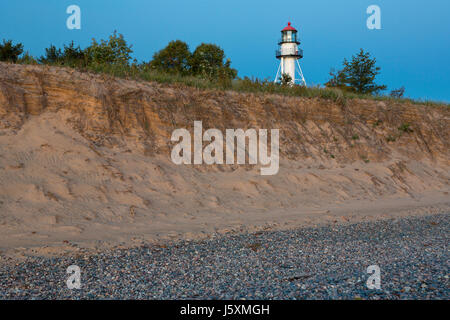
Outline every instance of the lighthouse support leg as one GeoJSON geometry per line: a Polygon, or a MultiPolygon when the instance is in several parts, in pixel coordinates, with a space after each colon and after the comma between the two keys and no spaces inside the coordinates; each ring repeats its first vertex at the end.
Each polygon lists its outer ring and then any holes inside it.
{"type": "Polygon", "coordinates": [[[302,72],[302,69],[301,68],[298,59],[297,61],[296,59],[299,70],[298,73],[299,71],[300,78],[302,83],[306,88],[306,82],[302,72]]]}
{"type": "Polygon", "coordinates": [[[279,72],[281,67],[281,61],[280,64],[279,64],[275,79],[274,78],[274,83],[276,83],[278,79],[279,72]]]}

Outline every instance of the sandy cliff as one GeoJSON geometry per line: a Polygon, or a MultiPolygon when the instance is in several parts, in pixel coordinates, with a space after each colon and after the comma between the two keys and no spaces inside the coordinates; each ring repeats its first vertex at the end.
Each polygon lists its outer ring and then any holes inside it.
{"type": "Polygon", "coordinates": [[[139,82],[77,72],[70,69],[35,66],[24,66],[0,63],[0,247],[37,246],[75,241],[87,243],[99,240],[124,243],[171,237],[195,237],[217,231],[281,227],[324,222],[340,222],[410,213],[445,210],[449,208],[450,111],[448,107],[435,107],[368,100],[350,100],[345,104],[322,100],[271,95],[201,90],[181,86],[139,82]],[[205,129],[249,128],[280,129],[280,170],[276,176],[260,176],[259,165],[174,165],[170,158],[172,131],[177,128],[192,129],[194,120],[201,120],[205,129]],[[407,123],[411,130],[398,130],[407,123]]]}

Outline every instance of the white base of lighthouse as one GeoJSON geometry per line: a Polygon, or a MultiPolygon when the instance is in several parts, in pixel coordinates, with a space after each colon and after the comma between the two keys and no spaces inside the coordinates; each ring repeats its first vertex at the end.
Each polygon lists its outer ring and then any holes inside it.
{"type": "Polygon", "coordinates": [[[290,76],[292,84],[296,84],[306,86],[306,82],[301,68],[298,59],[294,57],[281,57],[280,62],[275,79],[274,80],[275,83],[280,82],[281,77],[284,73],[290,76]]]}

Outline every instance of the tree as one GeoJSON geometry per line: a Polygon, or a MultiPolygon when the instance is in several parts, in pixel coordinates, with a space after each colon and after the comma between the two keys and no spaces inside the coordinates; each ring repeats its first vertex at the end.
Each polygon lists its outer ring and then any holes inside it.
{"type": "MultiPolygon", "coordinates": [[[[328,87],[338,87],[342,89],[344,89],[347,87],[345,83],[345,76],[343,72],[341,71],[337,71],[337,72],[333,69],[331,69],[329,74],[331,77],[329,81],[325,84],[328,87]]],[[[345,59],[344,62],[346,61],[345,59]]]]}
{"type": "Polygon", "coordinates": [[[131,59],[132,45],[128,46],[122,34],[118,34],[115,30],[111,36],[110,34],[108,41],[102,39],[99,44],[95,39],[93,39],[90,47],[86,48],[86,52],[91,62],[99,64],[118,64],[129,65],[129,60],[131,59]]]}
{"type": "Polygon", "coordinates": [[[23,45],[20,43],[13,45],[12,40],[10,40],[6,41],[4,38],[2,44],[0,44],[0,61],[2,61],[17,62],[18,58],[23,52],[23,45]]]}
{"type": "Polygon", "coordinates": [[[375,78],[379,73],[380,67],[375,66],[376,62],[376,58],[371,58],[369,53],[364,51],[362,48],[356,56],[352,56],[352,60],[350,62],[344,59],[343,64],[343,69],[335,73],[333,70],[330,72],[331,78],[325,85],[329,87],[336,87],[362,94],[376,94],[386,89],[386,85],[379,85],[375,84],[375,78]]]}
{"type": "Polygon", "coordinates": [[[75,46],[74,41],[73,41],[68,45],[64,45],[63,50],[52,45],[48,48],[45,49],[45,55],[39,58],[39,63],[46,64],[51,64],[66,65],[72,67],[86,67],[92,63],[99,64],[129,65],[130,55],[132,52],[131,46],[128,46],[122,34],[118,34],[115,30],[108,40],[101,40],[98,42],[93,38],[91,45],[83,50],[80,46],[75,46]]]}
{"type": "Polygon", "coordinates": [[[61,49],[57,48],[53,45],[49,45],[51,46],[49,48],[45,48],[45,55],[40,57],[39,60],[38,58],[39,63],[46,64],[54,64],[61,63],[63,55],[61,49]]]}
{"type": "Polygon", "coordinates": [[[39,58],[39,62],[42,64],[50,64],[65,65],[73,67],[80,67],[88,65],[88,56],[85,50],[81,50],[80,46],[76,47],[73,40],[69,45],[64,45],[64,49],[57,48],[53,45],[50,45],[50,47],[45,49],[45,55],[39,58]]]}
{"type": "Polygon", "coordinates": [[[67,65],[73,67],[80,67],[87,66],[89,62],[89,57],[86,50],[82,50],[80,46],[76,47],[75,46],[74,41],[72,41],[68,46],[64,45],[64,50],[62,54],[61,61],[62,59],[62,64],[67,65]]]}
{"type": "Polygon", "coordinates": [[[180,40],[175,40],[177,41],[172,41],[163,49],[154,54],[153,59],[149,64],[150,68],[160,71],[171,73],[176,73],[184,75],[189,72],[189,62],[191,55],[188,45],[184,42],[180,40]]]}
{"type": "Polygon", "coordinates": [[[214,44],[207,44],[203,43],[197,47],[191,57],[189,64],[191,69],[191,73],[194,75],[200,76],[212,79],[223,78],[232,79],[236,78],[237,74],[236,70],[230,67],[231,62],[228,58],[224,64],[225,55],[223,50],[218,46],[214,44]]]}

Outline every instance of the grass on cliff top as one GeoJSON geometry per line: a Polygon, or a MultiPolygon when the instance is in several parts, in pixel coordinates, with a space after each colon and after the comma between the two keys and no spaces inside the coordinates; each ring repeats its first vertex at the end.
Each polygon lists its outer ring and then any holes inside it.
{"type": "Polygon", "coordinates": [[[233,90],[238,92],[278,94],[288,96],[312,98],[321,98],[333,101],[342,105],[346,104],[347,100],[352,99],[371,99],[371,100],[418,104],[430,106],[445,106],[450,107],[448,103],[423,100],[417,100],[406,98],[394,98],[389,96],[377,95],[365,95],[341,90],[337,88],[322,88],[318,86],[306,87],[296,85],[291,86],[276,84],[269,80],[248,79],[248,78],[229,81],[223,81],[219,80],[215,81],[198,77],[164,73],[146,69],[138,65],[125,66],[121,65],[98,64],[96,65],[90,65],[86,68],[75,68],[79,71],[84,72],[88,71],[100,74],[107,74],[116,77],[137,80],[152,81],[160,83],[177,84],[203,89],[233,90]]]}

